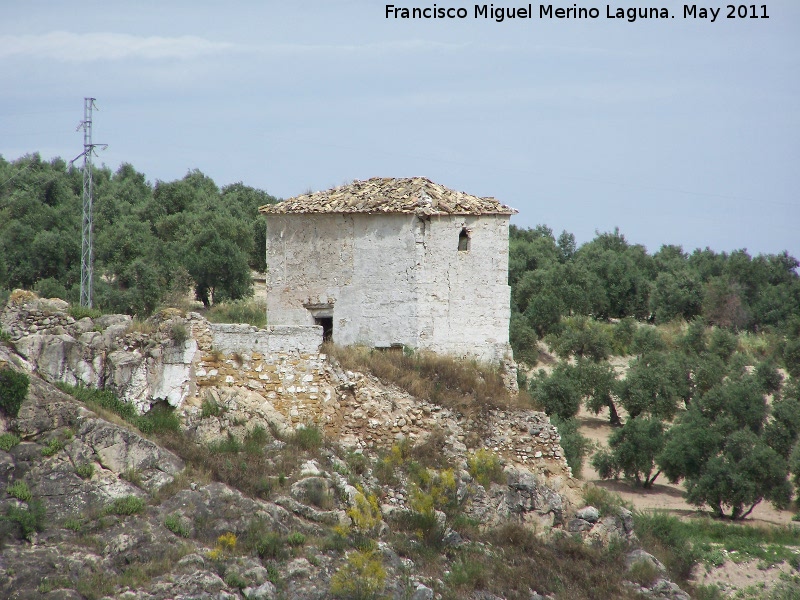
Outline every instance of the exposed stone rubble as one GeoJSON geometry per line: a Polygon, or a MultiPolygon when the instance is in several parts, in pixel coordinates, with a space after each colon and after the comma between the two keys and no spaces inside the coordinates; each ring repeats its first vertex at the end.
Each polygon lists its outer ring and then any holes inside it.
{"type": "Polygon", "coordinates": [[[586,506],[576,511],[574,517],[568,521],[566,529],[570,533],[578,534],[589,543],[607,546],[611,543],[620,541],[635,542],[633,514],[627,508],[621,507],[616,510],[615,514],[602,515],[598,509],[592,506],[586,506]]]}
{"type": "Polygon", "coordinates": [[[493,410],[476,420],[466,418],[438,405],[414,397],[394,387],[382,385],[374,376],[346,371],[331,365],[329,377],[339,391],[338,402],[334,407],[334,418],[327,422],[341,443],[359,448],[389,448],[400,439],[422,440],[433,431],[444,431],[449,441],[448,447],[463,458],[469,448],[489,448],[509,461],[539,473],[561,477],[562,481],[570,478],[571,474],[560,445],[560,436],[545,414],[528,410],[493,410]],[[485,432],[483,436],[475,436],[476,431],[485,432]]]}

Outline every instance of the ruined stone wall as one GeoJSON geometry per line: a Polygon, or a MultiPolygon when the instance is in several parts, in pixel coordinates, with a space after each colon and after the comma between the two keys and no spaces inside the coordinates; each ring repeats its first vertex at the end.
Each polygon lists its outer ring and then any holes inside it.
{"type": "Polygon", "coordinates": [[[247,324],[215,324],[210,324],[213,340],[213,347],[225,353],[258,352],[262,354],[297,352],[301,354],[317,353],[322,343],[322,327],[316,325],[298,326],[271,326],[266,329],[260,329],[247,324]]]}
{"type": "Polygon", "coordinates": [[[325,354],[302,354],[262,355],[258,352],[227,355],[212,351],[202,353],[197,374],[197,396],[188,401],[186,409],[198,417],[203,401],[213,401],[231,415],[245,415],[245,422],[237,426],[235,417],[214,420],[201,424],[195,418],[194,427],[206,427],[205,437],[223,436],[224,431],[244,431],[266,420],[288,429],[311,423],[323,429],[330,438],[354,449],[388,449],[404,437],[414,442],[423,441],[431,432],[442,431],[454,451],[463,455],[468,449],[487,448],[513,463],[544,475],[568,478],[571,474],[560,445],[560,436],[545,414],[528,410],[490,411],[478,421],[470,420],[448,409],[383,384],[372,376],[342,370],[330,362],[325,354]],[[213,434],[208,432],[209,427],[217,428],[213,434]]]}
{"type": "Polygon", "coordinates": [[[240,408],[235,402],[253,403],[252,412],[267,415],[279,414],[283,424],[293,427],[302,424],[313,424],[322,426],[333,420],[335,389],[330,383],[326,374],[324,354],[314,353],[307,354],[296,352],[265,354],[258,352],[236,352],[228,354],[213,350],[202,352],[195,375],[197,390],[195,397],[189,400],[189,406],[202,407],[202,401],[215,401],[221,408],[233,410],[240,408]],[[225,388],[239,388],[250,393],[228,393],[225,388]]]}

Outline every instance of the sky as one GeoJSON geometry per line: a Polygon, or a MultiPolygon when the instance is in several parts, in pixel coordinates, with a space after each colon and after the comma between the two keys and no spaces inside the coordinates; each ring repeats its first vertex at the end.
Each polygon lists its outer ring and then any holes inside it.
{"type": "MultiPolygon", "coordinates": [[[[722,1],[696,5],[698,18],[684,18],[684,4],[669,0],[633,0],[607,4],[583,1],[553,3],[553,8],[598,8],[598,18],[540,18],[540,4],[531,4],[533,18],[497,20],[474,16],[476,4],[460,0],[400,3],[394,7],[464,8],[467,19],[387,19],[387,5],[370,0],[87,1],[30,0],[5,3],[0,26],[0,155],[10,161],[30,153],[70,160],[83,152],[83,97],[94,97],[93,142],[109,144],[94,160],[114,170],[129,162],[151,182],[176,180],[197,168],[221,186],[241,182],[283,198],[366,178],[424,176],[453,189],[496,198],[520,211],[511,221],[521,227],[545,226],[574,233],[579,244],[618,227],[628,240],[655,252],[664,243],[726,251],[745,248],[752,254],[788,252],[800,258],[800,1],[764,0],[755,9],[760,18],[725,18],[729,10],[722,1]],[[637,7],[666,9],[671,18],[608,18],[607,12],[637,7]],[[699,18],[701,8],[719,10],[716,20],[699,18]]],[[[493,8],[528,8],[528,3],[495,0],[493,8]]]]}

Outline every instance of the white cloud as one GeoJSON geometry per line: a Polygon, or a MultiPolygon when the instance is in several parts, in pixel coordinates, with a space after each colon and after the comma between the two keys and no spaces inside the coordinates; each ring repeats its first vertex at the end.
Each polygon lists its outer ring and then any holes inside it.
{"type": "Polygon", "coordinates": [[[162,37],[158,36],[141,36],[109,32],[81,34],[61,31],[35,35],[0,35],[0,58],[32,58],[56,60],[68,62],[110,61],[128,59],[171,59],[186,60],[231,51],[243,51],[271,56],[339,55],[413,54],[422,54],[433,51],[459,50],[472,45],[467,43],[452,43],[414,39],[408,40],[390,40],[359,44],[272,43],[246,46],[223,42],[216,42],[195,36],[162,37]]]}
{"type": "Polygon", "coordinates": [[[145,59],[191,59],[233,49],[234,44],[214,42],[195,36],[163,37],[155,36],[144,37],[117,33],[98,33],[80,34],[58,31],[37,35],[0,35],[0,58],[17,57],[27,57],[74,62],[82,62],[104,60],[118,60],[134,58],[145,59]]]}
{"type": "Polygon", "coordinates": [[[389,40],[359,44],[320,44],[280,43],[257,46],[250,49],[269,55],[329,55],[333,54],[354,55],[363,54],[369,56],[380,54],[396,54],[417,53],[422,54],[433,51],[458,50],[472,46],[470,43],[453,43],[415,39],[408,40],[389,40]]]}

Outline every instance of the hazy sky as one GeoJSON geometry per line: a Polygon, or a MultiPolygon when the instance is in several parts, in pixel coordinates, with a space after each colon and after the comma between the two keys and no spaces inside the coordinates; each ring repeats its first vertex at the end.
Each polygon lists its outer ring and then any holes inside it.
{"type": "MultiPolygon", "coordinates": [[[[631,0],[610,7],[666,7],[674,19],[607,19],[605,3],[561,2],[553,7],[597,7],[598,19],[539,19],[539,4],[532,4],[534,19],[497,21],[474,17],[474,2],[438,0],[437,8],[467,8],[468,19],[387,20],[385,4],[367,0],[85,1],[26,1],[5,2],[0,26],[0,154],[9,161],[31,152],[69,160],[82,152],[83,97],[97,97],[93,141],[110,144],[95,160],[114,169],[128,161],[151,181],[179,179],[196,167],[222,185],[240,181],[282,198],[374,176],[424,176],[452,188],[497,199],[521,211],[512,221],[521,226],[546,225],[575,233],[579,244],[617,226],[630,241],[644,244],[652,253],[665,243],[727,251],[745,247],[752,253],[800,252],[800,1],[765,0],[769,19],[727,19],[725,2],[696,5],[720,10],[717,20],[684,18],[682,2],[631,0]]],[[[495,1],[494,7],[528,7],[527,3],[495,1]]],[[[432,8],[435,2],[396,4],[432,8]]]]}

